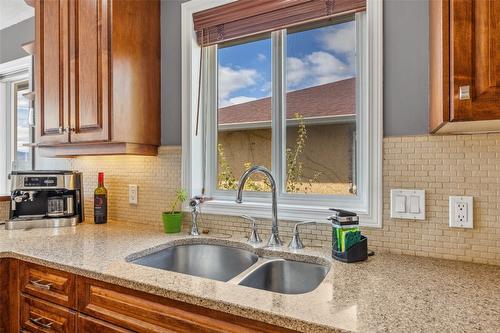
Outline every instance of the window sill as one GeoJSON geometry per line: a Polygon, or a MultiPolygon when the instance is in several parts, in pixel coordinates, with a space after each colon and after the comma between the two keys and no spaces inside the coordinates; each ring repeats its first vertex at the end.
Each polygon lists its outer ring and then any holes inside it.
{"type": "MultiPolygon", "coordinates": [[[[201,214],[207,214],[233,216],[247,215],[258,218],[272,219],[272,207],[271,203],[255,202],[248,201],[238,204],[236,202],[227,200],[211,200],[202,204],[201,209],[201,214]]],[[[294,205],[278,204],[278,219],[288,221],[314,221],[327,224],[331,223],[326,219],[333,214],[328,207],[315,206],[317,207],[294,205]]],[[[360,226],[377,227],[378,221],[373,221],[363,220],[363,216],[359,215],[361,219],[360,226]]],[[[185,206],[183,211],[190,212],[189,207],[185,206]]]]}

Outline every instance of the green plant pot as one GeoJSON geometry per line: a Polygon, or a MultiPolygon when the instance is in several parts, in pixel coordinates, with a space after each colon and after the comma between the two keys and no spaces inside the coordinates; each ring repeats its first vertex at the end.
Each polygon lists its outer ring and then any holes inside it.
{"type": "Polygon", "coordinates": [[[178,233],[181,231],[182,227],[182,221],[183,213],[181,212],[176,212],[172,213],[168,212],[163,212],[162,215],[162,219],[165,233],[178,233]]]}

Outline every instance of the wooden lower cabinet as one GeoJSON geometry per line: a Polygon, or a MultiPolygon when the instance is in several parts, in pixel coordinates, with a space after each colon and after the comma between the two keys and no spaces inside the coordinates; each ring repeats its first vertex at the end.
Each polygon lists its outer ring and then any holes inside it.
{"type": "Polygon", "coordinates": [[[37,333],[51,332],[64,333],[75,332],[76,322],[76,313],[69,309],[26,295],[22,294],[21,297],[20,321],[21,331],[37,333]]]}
{"type": "Polygon", "coordinates": [[[82,277],[77,277],[77,287],[78,311],[139,333],[168,332],[208,332],[212,333],[219,332],[290,332],[289,330],[221,312],[161,297],[82,277]]]}
{"type": "Polygon", "coordinates": [[[22,292],[68,308],[75,308],[76,303],[75,280],[76,280],[74,275],[69,273],[25,262],[21,262],[19,266],[20,286],[22,292]]]}
{"type": "Polygon", "coordinates": [[[78,314],[77,323],[77,332],[80,333],[128,333],[133,331],[128,330],[111,324],[88,316],[82,314],[78,314]]]}
{"type": "Polygon", "coordinates": [[[9,318],[8,314],[9,304],[9,274],[8,259],[0,259],[0,333],[6,333],[9,325],[9,318]]]}
{"type": "Polygon", "coordinates": [[[18,260],[6,258],[4,259],[0,259],[0,333],[19,332],[19,295],[18,260]]]}
{"type": "Polygon", "coordinates": [[[71,332],[86,333],[116,333],[137,332],[141,333],[180,332],[205,332],[209,333],[222,332],[293,332],[293,331],[264,323],[166,298],[79,276],[62,271],[12,259],[0,259],[0,333],[7,332],[67,333],[71,332]],[[34,285],[31,281],[38,281],[34,285]]]}

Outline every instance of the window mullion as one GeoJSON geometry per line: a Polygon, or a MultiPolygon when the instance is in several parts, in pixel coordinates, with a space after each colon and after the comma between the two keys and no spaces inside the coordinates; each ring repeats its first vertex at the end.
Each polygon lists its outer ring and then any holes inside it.
{"type": "Polygon", "coordinates": [[[278,187],[278,196],[284,192],[285,176],[284,167],[285,169],[284,155],[285,125],[284,121],[285,107],[285,38],[286,30],[274,31],[271,36],[272,40],[272,172],[276,180],[278,187]]]}
{"type": "Polygon", "coordinates": [[[206,160],[202,163],[206,166],[205,175],[205,184],[202,184],[207,187],[208,193],[212,196],[217,187],[217,99],[217,89],[218,85],[217,68],[217,45],[206,47],[203,61],[204,65],[202,69],[203,74],[202,76],[203,84],[201,115],[200,115],[202,127],[200,132],[204,139],[202,145],[203,153],[206,160]]]}

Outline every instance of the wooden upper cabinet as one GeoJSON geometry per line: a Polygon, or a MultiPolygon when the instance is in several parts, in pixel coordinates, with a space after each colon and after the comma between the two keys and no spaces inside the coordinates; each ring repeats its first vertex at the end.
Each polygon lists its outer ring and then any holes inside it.
{"type": "Polygon", "coordinates": [[[37,143],[44,144],[65,143],[69,140],[67,128],[68,114],[68,104],[69,92],[67,59],[68,55],[68,45],[67,41],[69,33],[68,26],[68,2],[63,0],[38,0],[36,4],[36,36],[35,85],[37,92],[36,102],[37,118],[37,143]]]}
{"type": "Polygon", "coordinates": [[[492,0],[440,0],[430,1],[430,131],[438,133],[447,133],[500,131],[500,1],[492,0]]]}
{"type": "Polygon", "coordinates": [[[106,141],[110,140],[109,120],[110,109],[109,98],[110,86],[109,49],[108,45],[109,37],[108,23],[109,9],[107,0],[76,0],[70,2],[70,25],[72,33],[70,40],[71,115],[70,119],[71,127],[71,142],[106,141]]]}
{"type": "Polygon", "coordinates": [[[41,51],[36,54],[36,74],[37,104],[38,115],[37,122],[37,142],[45,155],[54,156],[66,156],[112,154],[132,154],[155,155],[160,141],[160,1],[82,0],[60,1],[36,0],[37,46],[41,51]]]}

